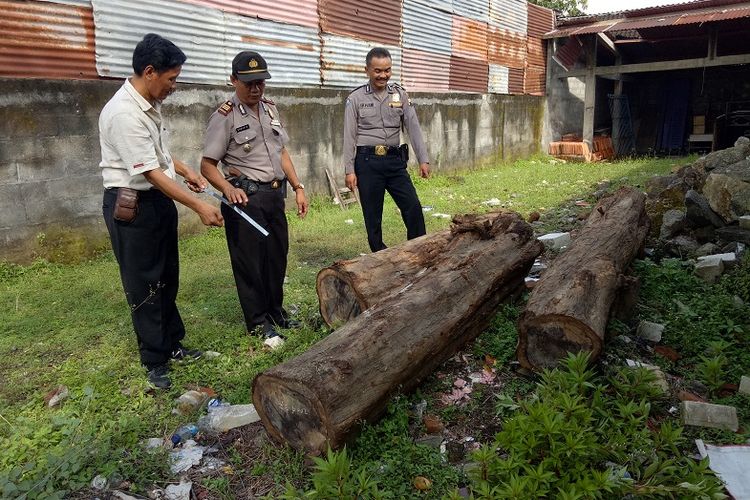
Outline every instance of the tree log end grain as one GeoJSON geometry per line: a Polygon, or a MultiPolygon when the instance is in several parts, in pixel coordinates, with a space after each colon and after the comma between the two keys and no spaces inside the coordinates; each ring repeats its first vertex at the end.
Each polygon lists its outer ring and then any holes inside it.
{"type": "Polygon", "coordinates": [[[320,311],[323,320],[330,326],[335,328],[345,323],[350,319],[357,316],[369,307],[368,303],[357,291],[357,287],[353,284],[349,273],[341,272],[336,265],[322,269],[318,274],[316,282],[316,289],[319,297],[320,311]]]}
{"type": "Polygon", "coordinates": [[[269,423],[265,427],[273,439],[279,442],[287,441],[294,449],[316,451],[327,449],[328,441],[328,437],[330,433],[326,431],[329,421],[325,410],[314,392],[307,386],[293,381],[285,380],[261,374],[254,379],[252,389],[253,402],[258,413],[264,423],[269,423]]]}
{"type": "Polygon", "coordinates": [[[566,357],[568,353],[589,352],[592,359],[598,358],[602,347],[602,340],[598,334],[583,322],[565,315],[555,314],[547,314],[519,321],[519,325],[523,330],[519,336],[519,344],[517,350],[518,358],[522,366],[536,371],[554,368],[566,357]]]}

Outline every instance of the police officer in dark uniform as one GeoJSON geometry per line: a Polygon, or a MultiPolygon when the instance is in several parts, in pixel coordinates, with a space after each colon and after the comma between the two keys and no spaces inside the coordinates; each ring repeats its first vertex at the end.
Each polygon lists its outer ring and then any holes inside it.
{"type": "Polygon", "coordinates": [[[298,322],[290,319],[283,307],[283,283],[286,271],[288,248],[288,230],[284,203],[287,181],[295,194],[298,217],[304,217],[309,209],[303,186],[296,173],[290,156],[285,146],[289,140],[274,102],[263,97],[266,79],[271,78],[266,61],[258,52],[242,51],[233,59],[230,81],[235,88],[235,94],[212,114],[207,125],[201,172],[229,201],[242,207],[243,211],[268,230],[269,236],[264,236],[228,207],[222,205],[228,247],[240,302],[248,332],[262,334],[271,347],[276,347],[282,338],[275,327],[288,328],[299,326],[298,322]],[[219,161],[224,171],[219,170],[219,161]]]}
{"type": "Polygon", "coordinates": [[[421,205],[406,168],[408,148],[405,144],[400,146],[400,132],[403,125],[408,133],[419,164],[421,178],[428,178],[430,173],[429,159],[417,117],[406,92],[400,85],[387,83],[391,76],[392,59],[388,49],[377,47],[367,53],[365,70],[369,78],[369,83],[354,90],[346,100],[344,131],[343,160],[346,176],[346,186],[352,190],[358,188],[370,247],[373,252],[386,248],[382,238],[382,213],[385,190],[389,192],[399,208],[406,227],[408,240],[424,235],[426,231],[421,205]]]}

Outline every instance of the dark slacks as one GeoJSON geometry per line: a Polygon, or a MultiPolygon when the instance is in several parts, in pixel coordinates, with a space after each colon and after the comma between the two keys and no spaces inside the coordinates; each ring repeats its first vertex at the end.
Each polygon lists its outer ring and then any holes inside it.
{"type": "Polygon", "coordinates": [[[225,221],[225,229],[230,258],[240,303],[248,332],[260,326],[266,329],[275,324],[280,325],[284,323],[286,312],[283,308],[283,283],[285,277],[289,244],[288,237],[288,228],[284,206],[284,199],[281,189],[271,191],[260,191],[250,196],[247,205],[240,208],[268,231],[270,235],[264,236],[228,207],[222,204],[221,210],[225,221]]]}
{"type": "Polygon", "coordinates": [[[373,252],[387,248],[382,239],[382,216],[385,190],[389,193],[398,207],[407,230],[407,238],[412,239],[426,234],[425,224],[421,206],[416,191],[407,171],[406,162],[396,155],[377,156],[373,154],[362,153],[358,152],[355,159],[355,171],[357,178],[359,193],[370,248],[373,252]]]}
{"type": "Polygon", "coordinates": [[[119,265],[121,278],[138,343],[141,363],[149,368],[167,362],[172,351],[178,348],[185,334],[185,328],[175,302],[179,285],[179,264],[177,230],[177,212],[174,202],[158,190],[139,192],[138,216],[130,223],[114,220],[113,214],[117,193],[116,189],[105,190],[103,201],[103,214],[115,256],[119,265]]]}

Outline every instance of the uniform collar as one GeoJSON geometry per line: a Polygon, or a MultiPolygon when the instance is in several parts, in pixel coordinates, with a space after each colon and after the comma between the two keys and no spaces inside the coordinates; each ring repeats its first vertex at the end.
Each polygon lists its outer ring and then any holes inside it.
{"type": "Polygon", "coordinates": [[[236,93],[232,95],[232,99],[231,99],[233,103],[235,108],[240,112],[242,116],[248,116],[249,112],[249,107],[241,102],[236,93]]]}
{"type": "MultiPolygon", "coordinates": [[[[368,95],[373,93],[373,91],[372,87],[369,82],[365,85],[365,91],[368,95]]],[[[389,94],[393,94],[395,91],[394,85],[389,83],[386,87],[387,91],[389,94]]]]}
{"type": "Polygon", "coordinates": [[[130,95],[132,99],[136,101],[142,111],[146,112],[152,108],[156,109],[158,112],[160,105],[157,101],[156,105],[153,105],[138,92],[132,84],[129,78],[125,80],[125,82],[123,86],[126,92],[130,95]]]}

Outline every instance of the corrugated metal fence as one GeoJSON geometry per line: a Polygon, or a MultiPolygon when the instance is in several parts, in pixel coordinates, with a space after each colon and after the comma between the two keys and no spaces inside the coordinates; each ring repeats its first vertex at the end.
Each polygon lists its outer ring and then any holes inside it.
{"type": "Polygon", "coordinates": [[[555,27],[553,11],[518,0],[256,0],[7,0],[0,0],[0,77],[77,79],[120,78],[131,75],[132,50],[145,33],[156,32],[175,42],[188,56],[179,81],[204,84],[226,84],[233,56],[240,50],[257,49],[269,62],[272,79],[268,85],[284,87],[352,87],[365,82],[364,55],[374,46],[386,46],[393,56],[393,81],[402,81],[407,88],[428,91],[452,91],[485,93],[544,94],[546,49],[541,36],[555,27]]]}

